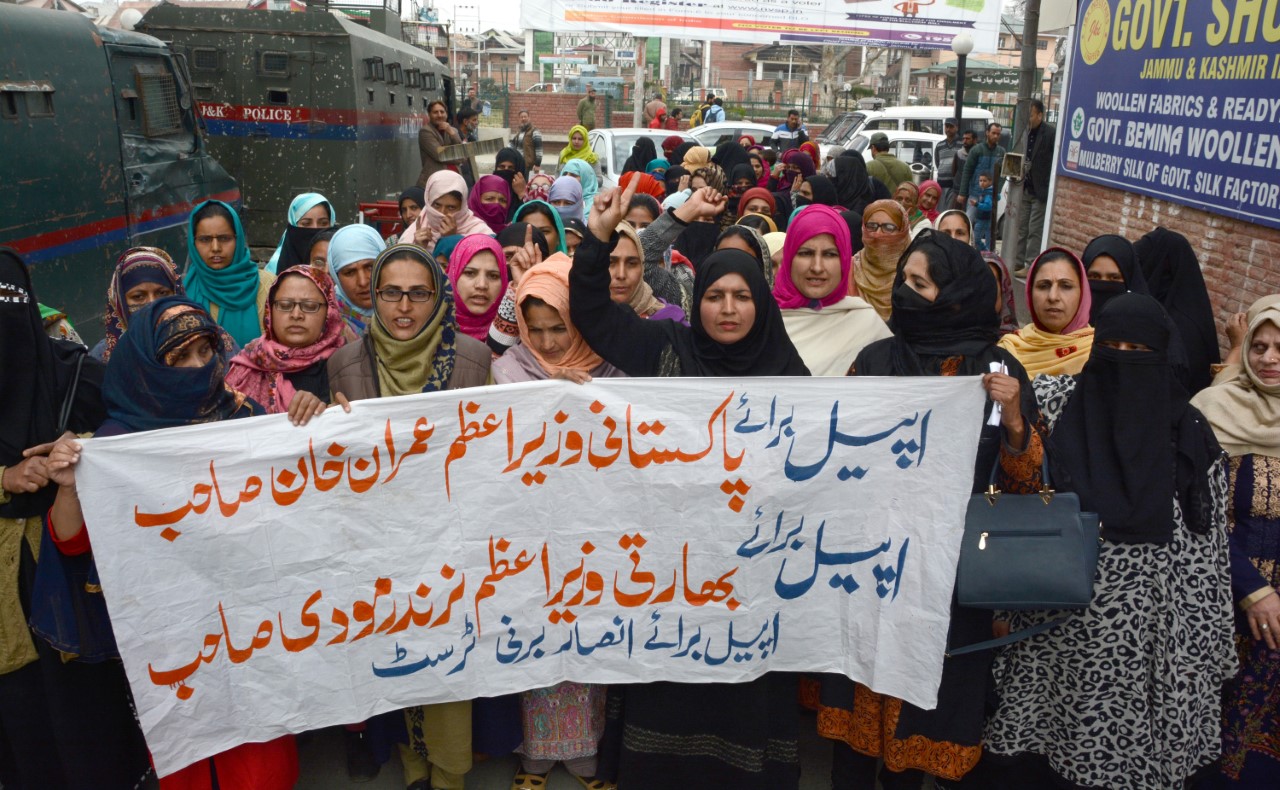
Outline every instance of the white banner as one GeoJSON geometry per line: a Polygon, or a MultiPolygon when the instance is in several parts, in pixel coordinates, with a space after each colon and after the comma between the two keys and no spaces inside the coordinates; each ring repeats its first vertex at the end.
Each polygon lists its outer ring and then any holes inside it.
{"type": "Polygon", "coordinates": [[[957,33],[969,32],[975,40],[974,53],[997,53],[1002,1],[998,0],[710,0],[703,2],[676,4],[661,0],[522,0],[520,23],[523,29],[559,32],[622,32],[636,35],[743,43],[845,44],[924,49],[948,49],[957,33]]]}
{"type": "Polygon", "coordinates": [[[148,743],[161,776],[243,742],[349,722],[414,704],[505,694],[571,680],[602,683],[666,680],[740,682],[773,670],[841,673],[927,709],[936,704],[953,582],[985,395],[977,378],[600,380],[584,386],[546,382],[357,402],[349,415],[333,409],[300,429],[281,415],[86,441],[77,481],[112,622],[148,743]]]}

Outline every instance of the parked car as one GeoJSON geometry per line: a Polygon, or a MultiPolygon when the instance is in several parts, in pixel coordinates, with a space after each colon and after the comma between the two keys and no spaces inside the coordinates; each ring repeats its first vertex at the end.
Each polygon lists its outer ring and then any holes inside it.
{"type": "Polygon", "coordinates": [[[563,90],[562,86],[559,83],[547,82],[538,83],[526,89],[526,92],[542,92],[549,93],[562,92],[563,90]]]}
{"type": "MultiPolygon", "coordinates": [[[[877,131],[892,132],[896,131],[941,134],[946,120],[954,117],[954,107],[924,106],[903,106],[843,113],[832,121],[818,138],[819,146],[824,158],[829,147],[837,145],[848,148],[855,134],[877,131]]],[[[990,112],[982,108],[966,106],[964,110],[964,128],[980,132],[994,119],[990,112]]]]}
{"type": "Polygon", "coordinates": [[[633,145],[642,136],[653,138],[658,156],[662,155],[661,143],[666,138],[673,135],[680,137],[684,140],[695,141],[695,137],[685,132],[643,128],[609,128],[589,131],[589,145],[598,158],[602,176],[600,190],[608,189],[617,185],[617,180],[623,165],[631,153],[633,145]]]}
{"type": "Polygon", "coordinates": [[[768,146],[772,144],[772,137],[775,127],[770,125],[743,121],[725,121],[698,126],[690,130],[690,134],[703,146],[712,149],[713,155],[717,146],[730,141],[735,142],[745,135],[751,136],[758,144],[768,146]]]}

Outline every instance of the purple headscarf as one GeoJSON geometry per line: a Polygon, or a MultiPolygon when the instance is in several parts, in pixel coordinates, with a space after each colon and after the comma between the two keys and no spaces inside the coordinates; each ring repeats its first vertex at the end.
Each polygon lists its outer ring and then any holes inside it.
{"type": "Polygon", "coordinates": [[[504,229],[508,223],[507,219],[511,200],[511,193],[510,188],[506,180],[496,175],[484,175],[477,181],[474,188],[470,191],[468,199],[468,206],[473,214],[483,220],[495,234],[504,229]],[[505,195],[507,205],[496,203],[482,203],[481,198],[487,192],[495,192],[505,195]]]}

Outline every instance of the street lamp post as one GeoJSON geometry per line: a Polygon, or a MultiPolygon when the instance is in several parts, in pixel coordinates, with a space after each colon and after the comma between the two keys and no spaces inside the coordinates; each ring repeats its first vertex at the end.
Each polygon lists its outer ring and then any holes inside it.
{"type": "Polygon", "coordinates": [[[957,129],[963,134],[965,127],[963,121],[964,95],[967,56],[972,52],[974,45],[973,37],[968,32],[962,32],[954,37],[951,43],[951,49],[957,57],[957,64],[955,94],[955,110],[957,129]]]}

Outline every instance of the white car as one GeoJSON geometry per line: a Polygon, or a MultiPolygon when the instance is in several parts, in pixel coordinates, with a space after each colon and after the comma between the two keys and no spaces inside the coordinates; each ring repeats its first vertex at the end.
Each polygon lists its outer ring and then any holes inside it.
{"type": "Polygon", "coordinates": [[[600,190],[610,189],[616,186],[622,167],[631,154],[632,148],[639,137],[646,136],[653,139],[658,158],[663,156],[661,142],[669,136],[677,136],[686,141],[695,141],[694,137],[687,133],[660,129],[638,128],[611,128],[590,130],[588,143],[598,159],[602,176],[600,190]]]}
{"type": "Polygon", "coordinates": [[[699,144],[712,150],[714,156],[716,146],[729,141],[736,141],[745,135],[753,138],[756,143],[767,147],[771,145],[775,126],[745,121],[727,121],[701,125],[692,129],[690,133],[699,144]]]}

